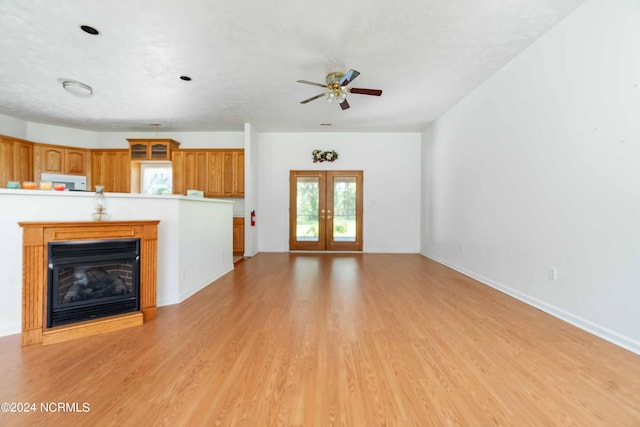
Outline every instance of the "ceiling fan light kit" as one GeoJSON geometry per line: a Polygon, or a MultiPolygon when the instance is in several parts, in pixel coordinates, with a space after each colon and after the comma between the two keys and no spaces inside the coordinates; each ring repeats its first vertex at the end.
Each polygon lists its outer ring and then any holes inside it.
{"type": "Polygon", "coordinates": [[[326,96],[327,101],[331,102],[338,99],[342,111],[350,108],[346,98],[349,93],[379,96],[382,94],[382,90],[376,89],[354,88],[347,88],[347,85],[351,83],[360,73],[356,70],[350,69],[347,73],[337,72],[332,72],[326,75],[326,84],[317,83],[304,80],[299,80],[296,82],[325,88],[327,91],[302,101],[301,104],[305,104],[316,99],[326,96]]]}

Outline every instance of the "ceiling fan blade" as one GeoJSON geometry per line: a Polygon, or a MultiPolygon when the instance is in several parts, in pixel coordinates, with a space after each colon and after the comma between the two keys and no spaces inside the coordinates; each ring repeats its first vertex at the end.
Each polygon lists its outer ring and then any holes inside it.
{"type": "Polygon", "coordinates": [[[326,95],[326,93],[322,93],[320,94],[319,94],[310,98],[304,100],[299,103],[304,104],[305,104],[309,102],[324,96],[326,95]]]}
{"type": "Polygon", "coordinates": [[[322,84],[308,81],[304,80],[297,80],[298,83],[300,83],[317,86],[325,88],[328,86],[326,84],[322,84]]]}
{"type": "Polygon", "coordinates": [[[351,93],[368,95],[379,96],[382,94],[382,90],[376,89],[356,88],[350,88],[349,91],[351,93]]]}
{"type": "Polygon", "coordinates": [[[351,69],[347,71],[347,72],[341,79],[339,83],[340,86],[346,86],[361,74],[358,71],[351,69]]]}
{"type": "Polygon", "coordinates": [[[345,110],[350,108],[350,106],[347,101],[346,99],[339,104],[342,110],[345,110]]]}

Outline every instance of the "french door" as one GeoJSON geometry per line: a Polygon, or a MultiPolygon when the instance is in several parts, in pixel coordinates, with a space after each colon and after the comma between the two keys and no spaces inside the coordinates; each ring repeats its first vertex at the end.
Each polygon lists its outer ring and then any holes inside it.
{"type": "Polygon", "coordinates": [[[363,175],[362,171],[290,171],[290,250],[317,250],[362,251],[362,225],[363,175]]]}

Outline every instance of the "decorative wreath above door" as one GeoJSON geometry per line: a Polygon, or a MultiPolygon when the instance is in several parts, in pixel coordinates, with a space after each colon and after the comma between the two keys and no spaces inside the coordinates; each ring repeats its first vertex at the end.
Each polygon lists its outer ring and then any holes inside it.
{"type": "Polygon", "coordinates": [[[333,150],[326,151],[322,151],[322,150],[317,149],[312,152],[313,160],[314,163],[327,161],[328,162],[332,162],[338,159],[339,156],[337,152],[333,150]]]}

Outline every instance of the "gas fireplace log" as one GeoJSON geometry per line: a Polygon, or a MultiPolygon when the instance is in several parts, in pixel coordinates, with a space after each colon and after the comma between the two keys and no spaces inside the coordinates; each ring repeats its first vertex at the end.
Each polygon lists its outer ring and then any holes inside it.
{"type": "Polygon", "coordinates": [[[63,299],[64,303],[112,296],[129,294],[133,291],[126,285],[124,280],[120,276],[106,271],[100,267],[92,267],[88,268],[80,267],[74,267],[74,279],[73,283],[65,293],[63,299]]]}

